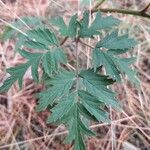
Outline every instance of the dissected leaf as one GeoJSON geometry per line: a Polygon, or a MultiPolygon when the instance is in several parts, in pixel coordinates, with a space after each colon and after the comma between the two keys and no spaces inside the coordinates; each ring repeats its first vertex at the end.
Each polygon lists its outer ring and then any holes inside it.
{"type": "Polygon", "coordinates": [[[77,103],[76,103],[73,108],[68,114],[71,116],[72,116],[70,120],[67,122],[69,127],[69,133],[66,139],[65,138],[65,142],[69,143],[73,141],[74,141],[74,149],[77,150],[85,150],[85,147],[83,139],[84,135],[86,135],[90,136],[94,135],[94,134],[91,130],[87,128],[83,122],[80,117],[80,113],[79,112],[77,103]]]}
{"type": "Polygon", "coordinates": [[[80,92],[79,90],[79,96],[81,99],[82,104],[90,114],[94,116],[98,121],[109,122],[108,115],[104,110],[100,109],[100,106],[101,102],[95,97],[87,92],[81,90],[80,92]]]}
{"type": "Polygon", "coordinates": [[[48,119],[48,121],[46,122],[50,123],[55,122],[62,118],[62,117],[68,113],[73,106],[75,102],[75,98],[74,94],[70,94],[70,95],[62,99],[61,100],[55,107],[51,109],[52,113],[48,119]]]}
{"type": "Polygon", "coordinates": [[[88,70],[82,71],[80,74],[81,78],[83,78],[83,82],[88,92],[98,98],[99,101],[104,102],[107,106],[111,105],[112,107],[120,110],[120,106],[119,102],[115,99],[115,93],[111,91],[111,90],[107,88],[107,86],[112,84],[114,82],[113,80],[108,78],[108,76],[98,75],[100,74],[94,73],[92,69],[90,69],[88,70]]]}
{"type": "Polygon", "coordinates": [[[77,33],[77,28],[78,24],[77,19],[77,13],[75,16],[74,14],[71,18],[68,26],[66,25],[62,17],[60,17],[52,18],[50,21],[51,23],[59,28],[59,32],[60,32],[62,36],[75,37],[77,33]]]}
{"type": "Polygon", "coordinates": [[[24,50],[21,50],[19,51],[21,55],[27,59],[28,59],[28,63],[30,64],[31,68],[32,76],[35,81],[38,82],[39,80],[38,68],[42,57],[42,53],[31,53],[24,50]]]}
{"type": "MultiPolygon", "coordinates": [[[[119,81],[121,81],[121,74],[123,75],[124,73],[132,80],[133,77],[133,82],[136,83],[138,82],[137,79],[135,71],[134,71],[128,66],[132,64],[130,63],[129,65],[128,62],[123,60],[125,60],[125,58],[121,59],[123,58],[116,57],[113,55],[119,55],[125,53],[135,46],[136,43],[134,39],[128,37],[128,35],[118,36],[118,35],[117,31],[115,31],[108,35],[103,39],[97,43],[96,47],[93,52],[93,64],[95,71],[98,67],[103,66],[104,66],[107,74],[111,76],[114,80],[119,81]],[[98,48],[102,48],[109,49],[106,51],[100,49],[98,48]]],[[[130,59],[132,59],[131,57],[130,59]]],[[[133,64],[133,61],[132,62],[133,64]]]]}
{"type": "Polygon", "coordinates": [[[104,52],[101,50],[97,48],[95,48],[93,52],[93,65],[95,70],[100,66],[104,66],[107,74],[110,75],[111,75],[111,76],[114,80],[119,81],[121,80],[120,76],[120,72],[116,66],[116,65],[113,60],[113,57],[109,56],[106,52],[104,52]]]}
{"type": "Polygon", "coordinates": [[[137,76],[137,72],[130,67],[130,65],[131,65],[135,62],[135,58],[131,58],[133,57],[129,58],[115,58],[115,63],[118,67],[121,73],[127,75],[128,79],[134,84],[137,86],[139,85],[139,80],[137,76]]]}
{"type": "Polygon", "coordinates": [[[11,77],[16,79],[17,78],[20,89],[22,88],[22,82],[24,75],[29,67],[30,67],[30,65],[27,61],[27,63],[19,65],[15,67],[8,68],[7,71],[11,76],[11,77]]]}
{"type": "Polygon", "coordinates": [[[0,93],[2,93],[7,92],[16,81],[18,79],[15,77],[10,77],[6,79],[3,84],[0,88],[0,93]]]}
{"type": "Polygon", "coordinates": [[[112,17],[113,16],[106,17],[102,17],[100,13],[99,12],[97,13],[95,18],[91,25],[89,25],[89,11],[85,11],[83,15],[83,19],[80,24],[79,36],[82,37],[92,37],[92,36],[100,34],[100,30],[102,29],[106,29],[111,28],[118,25],[121,22],[117,19],[112,17]]]}
{"type": "Polygon", "coordinates": [[[62,49],[58,48],[53,51],[50,51],[45,54],[43,59],[43,63],[44,71],[50,76],[52,76],[53,73],[58,71],[58,67],[60,63],[61,63],[65,64],[67,61],[66,56],[63,52],[62,49]]]}
{"type": "Polygon", "coordinates": [[[75,78],[76,75],[73,72],[63,71],[54,78],[51,78],[48,82],[47,80],[47,84],[52,85],[52,88],[51,86],[46,90],[48,91],[41,92],[39,95],[39,104],[37,108],[38,111],[41,111],[47,108],[47,106],[53,104],[53,102],[57,99],[58,99],[63,96],[68,94],[74,82],[75,78]]]}
{"type": "Polygon", "coordinates": [[[126,35],[118,36],[118,31],[115,31],[113,32],[105,37],[105,38],[99,41],[96,45],[97,48],[104,48],[111,49],[115,49],[119,50],[117,49],[123,49],[121,50],[125,49],[129,49],[133,48],[136,44],[136,41],[134,39],[130,38],[129,38],[127,34],[126,35]]]}

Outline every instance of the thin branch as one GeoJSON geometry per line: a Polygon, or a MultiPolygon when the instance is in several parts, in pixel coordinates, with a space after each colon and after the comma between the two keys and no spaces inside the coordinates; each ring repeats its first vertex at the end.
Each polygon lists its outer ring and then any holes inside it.
{"type": "Polygon", "coordinates": [[[142,10],[141,11],[142,13],[146,13],[149,7],[150,7],[150,3],[142,10]]]}
{"type": "Polygon", "coordinates": [[[62,45],[67,41],[68,37],[65,37],[60,44],[61,45],[62,45]]]}
{"type": "Polygon", "coordinates": [[[92,10],[96,9],[102,5],[106,0],[101,0],[101,2],[97,3],[92,9],[92,10]]]}
{"type": "Polygon", "coordinates": [[[98,8],[94,10],[93,9],[93,13],[94,13],[98,11],[105,12],[106,13],[111,12],[125,14],[137,16],[141,17],[150,18],[150,15],[146,14],[146,12],[133,10],[118,9],[112,8],[98,8]]]}
{"type": "Polygon", "coordinates": [[[79,39],[79,42],[84,45],[92,49],[94,49],[94,47],[93,47],[79,39]]]}

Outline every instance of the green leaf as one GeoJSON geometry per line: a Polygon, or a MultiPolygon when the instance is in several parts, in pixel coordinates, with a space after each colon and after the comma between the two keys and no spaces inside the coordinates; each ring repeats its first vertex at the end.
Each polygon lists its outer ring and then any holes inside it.
{"type": "Polygon", "coordinates": [[[27,38],[25,35],[19,34],[18,35],[18,44],[16,46],[16,50],[17,50],[23,46],[27,48],[42,50],[50,50],[50,46],[59,46],[59,42],[57,38],[53,32],[47,28],[45,27],[41,27],[43,28],[31,29],[33,30],[28,30],[26,34],[27,34],[27,38]]]}
{"type": "Polygon", "coordinates": [[[83,6],[86,5],[90,5],[90,4],[92,0],[79,0],[81,6],[82,4],[83,6]]]}
{"type": "Polygon", "coordinates": [[[30,30],[27,32],[28,38],[29,38],[33,40],[38,43],[40,43],[47,46],[51,45],[54,46],[52,45],[58,46],[59,44],[59,42],[54,33],[47,28],[39,28],[37,29],[30,30]]]}
{"type": "Polygon", "coordinates": [[[43,54],[41,53],[31,53],[24,50],[19,50],[19,52],[24,58],[28,59],[28,63],[30,64],[31,68],[32,76],[35,82],[36,80],[37,84],[39,81],[38,68],[43,54]]]}
{"type": "Polygon", "coordinates": [[[121,81],[121,74],[123,75],[124,73],[128,75],[130,80],[134,79],[134,84],[135,82],[137,83],[136,77],[136,73],[131,69],[127,63],[127,62],[128,61],[124,62],[124,58],[114,57],[114,55],[119,55],[125,53],[135,46],[136,43],[134,39],[130,38],[129,38],[127,34],[126,35],[118,36],[118,35],[117,31],[115,31],[108,35],[103,39],[97,43],[96,47],[93,52],[93,62],[94,70],[101,66],[104,66],[105,69],[107,74],[110,75],[111,75],[112,78],[117,81],[121,81]],[[108,49],[107,51],[103,51],[102,48],[108,49]],[[127,71],[126,69],[127,67],[127,71]],[[100,48],[102,49],[99,49],[100,48]],[[125,63],[122,63],[123,62],[125,63]]]}
{"type": "Polygon", "coordinates": [[[45,28],[39,28],[31,30],[30,29],[27,33],[28,37],[24,37],[24,41],[22,41],[22,45],[28,48],[34,49],[45,50],[50,50],[50,47],[48,46],[59,46],[59,42],[57,38],[54,33],[47,28],[43,27],[45,28]]]}
{"type": "Polygon", "coordinates": [[[107,74],[110,75],[111,75],[112,78],[117,81],[121,81],[120,72],[117,67],[113,59],[114,58],[110,56],[105,52],[104,52],[98,48],[95,48],[93,52],[93,62],[94,70],[95,70],[100,66],[104,66],[107,74]]]}
{"type": "Polygon", "coordinates": [[[15,81],[19,81],[18,82],[20,89],[22,88],[22,81],[25,74],[29,67],[31,66],[32,76],[35,81],[38,82],[38,66],[42,56],[41,55],[40,53],[31,53],[23,50],[19,50],[20,54],[24,57],[30,60],[26,63],[19,65],[15,67],[8,68],[7,71],[10,75],[10,77],[4,81],[4,83],[2,87],[0,87],[1,91],[0,89],[1,92],[5,92],[9,90],[9,89],[15,81]]]}
{"type": "Polygon", "coordinates": [[[47,123],[50,123],[58,121],[60,119],[66,115],[70,110],[73,106],[75,102],[75,94],[73,93],[71,94],[70,94],[66,97],[62,99],[61,100],[55,107],[51,109],[52,114],[50,116],[47,121],[47,123]]]}
{"type": "Polygon", "coordinates": [[[57,100],[64,96],[68,94],[74,82],[75,78],[76,75],[72,72],[65,71],[61,71],[61,73],[50,79],[49,80],[46,84],[49,85],[53,85],[51,86],[47,89],[47,90],[40,93],[39,96],[39,103],[37,109],[39,111],[45,110],[46,109],[48,105],[52,105],[55,100],[57,99],[57,100]]]}
{"type": "Polygon", "coordinates": [[[0,86],[0,93],[2,93],[7,92],[16,81],[17,79],[18,78],[14,77],[10,76],[12,77],[7,78],[4,82],[2,86],[0,86]]]}
{"type": "Polygon", "coordinates": [[[108,29],[114,27],[112,26],[116,26],[120,24],[120,20],[118,20],[118,19],[111,16],[102,17],[102,16],[99,11],[96,15],[96,17],[92,23],[89,29],[90,30],[95,30],[108,29]]]}
{"type": "Polygon", "coordinates": [[[65,142],[69,143],[73,141],[74,141],[74,149],[77,150],[85,150],[85,148],[83,138],[84,135],[88,135],[90,136],[94,135],[94,133],[86,127],[82,120],[81,120],[79,112],[77,102],[74,106],[74,110],[73,108],[68,114],[72,116],[71,120],[68,121],[69,129],[69,133],[66,139],[65,138],[65,142]]]}
{"type": "Polygon", "coordinates": [[[85,11],[83,15],[83,18],[81,22],[80,21],[80,25],[79,36],[82,37],[92,37],[92,36],[100,34],[100,30],[102,29],[106,29],[111,28],[114,26],[116,26],[121,22],[117,19],[112,17],[113,16],[106,17],[102,17],[100,13],[99,12],[97,13],[95,18],[91,25],[89,27],[89,11],[85,11]]]}
{"type": "Polygon", "coordinates": [[[30,65],[27,61],[27,63],[19,65],[15,67],[8,68],[7,71],[11,76],[12,78],[16,78],[13,80],[17,79],[18,81],[18,83],[21,90],[22,86],[22,82],[24,75],[28,68],[29,68],[30,65]]]}
{"type": "Polygon", "coordinates": [[[24,46],[28,48],[42,50],[50,50],[48,46],[38,42],[36,42],[32,40],[27,40],[29,41],[25,41],[21,44],[24,46]]]}
{"type": "MultiPolygon", "coordinates": [[[[136,71],[133,70],[130,66],[135,60],[135,58],[124,58],[114,57],[113,54],[119,55],[117,54],[121,52],[115,52],[115,50],[112,51],[114,52],[109,51],[105,52],[97,48],[95,48],[93,52],[93,62],[94,70],[95,70],[100,66],[104,66],[107,74],[110,75],[111,75],[112,78],[117,81],[121,81],[121,75],[123,76],[124,74],[128,76],[129,80],[136,85],[140,84],[139,83],[138,79],[136,75],[136,71]]],[[[116,51],[120,51],[118,48],[116,51]]]]}
{"type": "Polygon", "coordinates": [[[58,48],[57,48],[53,51],[49,51],[44,55],[43,62],[43,67],[45,72],[50,76],[52,76],[52,74],[57,72],[58,70],[59,64],[61,63],[65,64],[67,61],[66,55],[64,54],[62,49],[58,48]]]}
{"type": "Polygon", "coordinates": [[[62,36],[75,37],[77,33],[77,24],[78,26],[77,18],[77,14],[76,14],[71,17],[68,27],[67,25],[66,25],[62,17],[58,17],[50,19],[50,21],[51,23],[59,28],[59,32],[60,32],[62,36]]]}
{"type": "Polygon", "coordinates": [[[129,49],[133,48],[136,44],[136,41],[134,39],[130,38],[129,38],[127,34],[126,35],[118,36],[118,31],[115,31],[113,32],[105,37],[105,38],[99,41],[96,46],[97,48],[101,48],[114,49],[118,49],[116,50],[121,49],[129,49]]]}
{"type": "Polygon", "coordinates": [[[121,73],[127,75],[128,79],[134,84],[138,87],[139,85],[139,80],[137,76],[137,72],[130,67],[130,65],[134,63],[135,62],[135,58],[131,57],[132,58],[115,58],[115,63],[118,67],[121,73]]]}
{"type": "Polygon", "coordinates": [[[111,121],[108,119],[108,115],[104,110],[100,108],[100,104],[102,104],[97,98],[85,91],[81,90],[79,92],[79,96],[81,99],[82,104],[90,114],[94,116],[98,121],[109,122],[111,121]]]}
{"type": "Polygon", "coordinates": [[[96,96],[99,101],[104,102],[107,106],[111,105],[112,107],[118,109],[116,110],[120,110],[120,106],[119,102],[115,99],[115,93],[111,91],[111,90],[107,88],[107,86],[112,84],[113,82],[113,80],[108,78],[108,76],[99,75],[99,74],[93,72],[93,69],[88,69],[90,70],[81,71],[80,76],[82,79],[83,77],[83,82],[87,90],[90,94],[96,96]]]}

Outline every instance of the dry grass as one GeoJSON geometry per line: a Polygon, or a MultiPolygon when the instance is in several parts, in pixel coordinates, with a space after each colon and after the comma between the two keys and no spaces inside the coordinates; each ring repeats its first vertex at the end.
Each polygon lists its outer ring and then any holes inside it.
{"type": "MultiPolygon", "coordinates": [[[[111,125],[103,123],[90,126],[97,132],[97,137],[88,139],[87,150],[111,150],[113,144],[116,150],[146,150],[150,149],[150,100],[149,102],[150,94],[150,20],[133,16],[113,14],[115,16],[120,18],[124,23],[120,26],[120,30],[129,29],[130,35],[136,38],[139,42],[138,46],[130,53],[128,53],[128,56],[133,55],[137,56],[137,62],[135,63],[135,67],[138,71],[141,84],[138,90],[129,84],[128,81],[120,85],[115,85],[113,88],[119,93],[118,98],[122,102],[124,110],[123,112],[117,112],[111,109],[110,112],[112,121],[111,125]]],[[[47,150],[54,150],[52,149],[61,150],[69,150],[71,146],[62,144],[64,137],[67,132],[63,126],[45,125],[46,119],[49,114],[48,112],[37,113],[35,110],[36,102],[35,94],[42,90],[42,85],[35,85],[32,81],[31,74],[29,71],[25,76],[24,87],[20,92],[17,84],[10,89],[8,93],[4,95],[0,95],[0,149],[5,150],[38,150],[42,149],[47,150]]],[[[78,10],[76,2],[66,2],[62,0],[19,0],[12,3],[7,0],[5,5],[0,4],[0,18],[8,22],[25,15],[44,16],[48,16],[63,15],[66,19],[78,10]]],[[[4,42],[0,42],[0,83],[7,77],[5,71],[6,68],[19,64],[25,61],[19,55],[15,53],[14,46],[14,41],[8,41],[4,42]]],[[[119,0],[106,1],[101,7],[115,7],[139,9],[143,8],[148,2],[148,0],[126,0],[122,2],[119,0]]],[[[80,56],[83,56],[84,63],[81,65],[90,66],[90,48],[85,48],[84,44],[80,46],[80,56]]],[[[71,60],[74,60],[75,55],[70,52],[74,49],[74,44],[67,43],[63,46],[71,60]]],[[[87,42],[92,45],[95,42],[88,40],[87,42]]],[[[0,22],[0,26],[3,27],[4,23],[0,22]]],[[[80,7],[79,11],[83,11],[83,7],[80,7]]],[[[68,67],[72,68],[73,67],[68,64],[68,67]]],[[[91,7],[94,5],[93,2],[91,7]]]]}

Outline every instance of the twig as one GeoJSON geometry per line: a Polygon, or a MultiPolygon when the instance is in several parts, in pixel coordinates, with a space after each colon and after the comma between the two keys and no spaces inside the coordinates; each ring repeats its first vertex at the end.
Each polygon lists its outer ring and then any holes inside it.
{"type": "Polygon", "coordinates": [[[92,9],[92,10],[96,9],[102,5],[106,0],[102,0],[102,1],[96,4],[92,9]]]}
{"type": "Polygon", "coordinates": [[[65,37],[60,44],[61,45],[62,45],[67,41],[68,37],[65,37]]]}
{"type": "Polygon", "coordinates": [[[92,46],[88,44],[83,42],[83,41],[79,39],[79,42],[84,45],[92,49],[94,49],[94,47],[92,47],[92,46]]]}
{"type": "Polygon", "coordinates": [[[146,12],[150,6],[150,2],[142,11],[141,9],[141,13],[146,13],[146,12]]]}
{"type": "Polygon", "coordinates": [[[120,9],[112,8],[96,8],[98,9],[94,9],[93,12],[93,13],[98,11],[105,12],[105,13],[112,12],[124,14],[132,15],[141,17],[150,18],[150,15],[146,14],[147,13],[142,11],[144,10],[141,11],[131,10],[120,9]]]}

